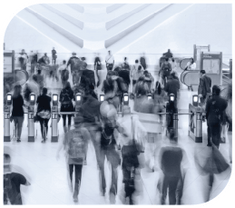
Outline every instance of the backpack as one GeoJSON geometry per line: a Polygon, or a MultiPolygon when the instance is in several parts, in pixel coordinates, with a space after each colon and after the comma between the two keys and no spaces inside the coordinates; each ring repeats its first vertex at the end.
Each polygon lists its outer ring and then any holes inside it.
{"type": "Polygon", "coordinates": [[[61,75],[61,80],[63,81],[67,81],[69,78],[69,71],[67,69],[63,69],[65,70],[62,70],[61,75]]]}
{"type": "Polygon", "coordinates": [[[78,58],[72,58],[71,61],[71,66],[72,72],[74,70],[78,70],[78,71],[86,69],[85,68],[85,63],[78,58]]]}
{"type": "Polygon", "coordinates": [[[62,90],[61,95],[61,101],[62,105],[67,105],[71,104],[71,98],[68,90],[62,90]]]}
{"type": "Polygon", "coordinates": [[[69,158],[77,159],[78,158],[85,158],[86,152],[86,144],[83,138],[82,139],[82,134],[80,129],[75,129],[70,133],[72,133],[72,137],[69,139],[68,148],[68,152],[69,158]]]}

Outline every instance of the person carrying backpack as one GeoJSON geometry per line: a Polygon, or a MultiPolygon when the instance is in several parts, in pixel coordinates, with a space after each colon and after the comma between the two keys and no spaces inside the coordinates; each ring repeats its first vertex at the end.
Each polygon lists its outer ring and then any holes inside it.
{"type": "Polygon", "coordinates": [[[170,63],[168,62],[168,58],[165,58],[165,62],[161,65],[161,68],[159,72],[159,77],[161,74],[161,76],[163,80],[164,88],[166,85],[166,84],[168,77],[169,76],[171,71],[172,71],[172,67],[170,63]]]}
{"type": "Polygon", "coordinates": [[[73,80],[73,85],[79,84],[81,76],[81,71],[85,69],[85,63],[77,57],[75,51],[74,53],[73,51],[72,56],[68,61],[67,64],[67,69],[69,65],[70,67],[73,80]]]}
{"type": "MultiPolygon", "coordinates": [[[[72,89],[71,88],[70,82],[66,82],[66,83],[64,87],[61,92],[60,97],[61,107],[60,112],[72,112],[74,111],[73,102],[72,104],[72,99],[74,99],[74,94],[72,89]]],[[[62,117],[63,121],[63,125],[64,131],[65,133],[67,130],[66,123],[66,119],[68,116],[68,130],[70,129],[71,125],[71,120],[72,114],[63,114],[62,117]]]]}
{"type": "Polygon", "coordinates": [[[68,131],[64,136],[64,140],[61,144],[58,150],[57,155],[57,159],[59,159],[59,154],[61,150],[63,147],[66,152],[66,157],[68,166],[68,170],[70,178],[70,180],[69,185],[71,190],[73,190],[73,168],[75,168],[75,181],[73,194],[73,198],[74,202],[78,202],[78,197],[81,184],[82,174],[82,170],[84,159],[85,159],[88,146],[88,140],[90,139],[90,135],[88,131],[83,125],[83,117],[79,115],[77,115],[74,119],[74,129],[68,131]]]}

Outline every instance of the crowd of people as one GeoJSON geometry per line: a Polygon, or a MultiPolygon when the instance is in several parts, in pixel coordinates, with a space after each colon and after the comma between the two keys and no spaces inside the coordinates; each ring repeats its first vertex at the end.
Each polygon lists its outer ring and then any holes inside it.
{"type": "MultiPolygon", "coordinates": [[[[126,56],[122,65],[115,65],[115,60],[110,50],[105,60],[107,75],[104,81],[100,83],[100,71],[102,67],[101,60],[97,53],[94,63],[94,71],[88,69],[84,58],[78,58],[74,52],[68,61],[64,60],[62,65],[56,69],[58,80],[62,83],[62,87],[59,98],[64,130],[63,139],[58,149],[57,158],[63,148],[66,153],[66,159],[70,181],[69,186],[73,193],[74,202],[78,202],[78,197],[82,179],[82,169],[86,162],[88,142],[93,142],[100,178],[100,193],[104,196],[108,192],[110,204],[115,204],[118,188],[118,173],[117,168],[121,165],[123,181],[123,204],[136,204],[140,192],[138,180],[140,176],[141,169],[149,165],[142,159],[146,153],[147,132],[137,116],[131,112],[129,107],[123,104],[125,93],[129,93],[134,101],[134,111],[137,112],[157,115],[165,110],[169,95],[174,94],[175,98],[179,100],[180,83],[174,68],[174,60],[169,64],[169,59],[173,60],[173,55],[169,50],[164,55],[165,61],[160,65],[159,79],[155,81],[148,69],[144,54],[140,58],[135,60],[135,64],[131,67],[126,56]],[[111,186],[107,191],[104,169],[105,157],[111,167],[111,186]],[[101,84],[104,95],[104,100],[100,102],[95,88],[101,84]],[[81,105],[75,113],[75,99],[78,92],[82,95],[81,105]],[[75,182],[73,185],[73,169],[75,169],[75,182]],[[121,110],[123,117],[117,116],[121,110]],[[69,80],[72,76],[72,88],[69,80]],[[96,73],[98,81],[94,78],[96,73]]],[[[46,54],[38,61],[39,66],[36,73],[33,71],[22,95],[21,85],[14,86],[12,118],[15,124],[16,138],[20,143],[24,116],[23,106],[29,99],[29,93],[34,92],[37,96],[37,108],[35,121],[40,121],[42,140],[43,144],[47,141],[48,123],[51,116],[51,98],[48,94],[48,90],[45,86],[45,76],[51,76],[44,73],[44,66],[49,64],[46,54]]],[[[179,146],[173,129],[168,127],[168,145],[161,148],[157,157],[159,161],[157,169],[161,169],[162,173],[158,186],[161,204],[165,204],[167,193],[169,196],[169,204],[181,204],[185,172],[182,172],[182,165],[188,160],[184,150],[179,146]]],[[[231,102],[231,91],[227,101],[220,96],[220,88],[214,84],[212,88],[210,78],[206,76],[205,70],[201,70],[201,75],[198,93],[205,108],[205,115],[208,125],[208,144],[215,148],[219,149],[221,124],[231,119],[226,112],[227,105],[231,102]]],[[[9,169],[4,176],[4,191],[4,203],[22,204],[21,200],[16,201],[12,198],[9,181],[14,184],[14,177],[21,177],[20,182],[15,186],[19,187],[22,184],[29,184],[23,176],[9,176],[9,169]]],[[[4,168],[10,167],[10,155],[4,154],[4,168]]],[[[56,50],[52,49],[53,64],[56,64],[56,50]]],[[[158,115],[161,123],[162,116],[158,115]]],[[[174,107],[178,107],[176,101],[174,107]]],[[[210,179],[214,174],[210,174],[210,179]]]]}

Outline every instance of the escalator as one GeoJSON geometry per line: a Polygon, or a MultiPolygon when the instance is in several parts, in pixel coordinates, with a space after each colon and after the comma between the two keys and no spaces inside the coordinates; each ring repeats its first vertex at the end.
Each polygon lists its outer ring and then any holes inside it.
{"type": "MultiPolygon", "coordinates": [[[[197,90],[199,83],[199,70],[200,72],[199,68],[196,70],[192,70],[186,71],[183,69],[185,69],[187,64],[190,60],[190,58],[183,58],[179,63],[180,68],[183,70],[181,74],[180,77],[180,81],[185,85],[189,88],[188,89],[193,91],[197,90]]],[[[231,82],[231,78],[230,78],[228,73],[225,69],[224,71],[223,69],[229,67],[224,64],[223,65],[222,74],[222,84],[223,86],[227,85],[231,82]]],[[[207,74],[208,76],[212,78],[213,81],[213,74],[207,74]]]]}

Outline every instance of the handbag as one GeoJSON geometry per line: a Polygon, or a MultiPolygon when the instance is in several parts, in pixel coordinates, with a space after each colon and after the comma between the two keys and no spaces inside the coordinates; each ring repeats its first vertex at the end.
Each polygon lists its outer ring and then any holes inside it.
{"type": "Polygon", "coordinates": [[[48,110],[43,110],[39,112],[38,111],[37,116],[38,116],[42,118],[43,119],[50,119],[51,115],[50,111],[48,110]]]}

